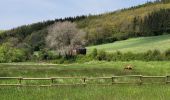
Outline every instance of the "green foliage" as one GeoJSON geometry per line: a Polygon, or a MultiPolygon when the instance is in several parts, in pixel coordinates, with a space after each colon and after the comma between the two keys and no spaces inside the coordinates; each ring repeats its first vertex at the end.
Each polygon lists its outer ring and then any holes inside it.
{"type": "Polygon", "coordinates": [[[165,51],[165,56],[167,60],[170,60],[170,49],[169,49],[165,51]]]}
{"type": "MultiPolygon", "coordinates": [[[[27,36],[26,40],[25,38],[25,44],[26,42],[28,46],[29,44],[29,49],[32,51],[40,51],[40,50],[45,48],[45,38],[47,34],[47,30],[40,30],[42,31],[37,31],[32,33],[31,35],[27,36]]],[[[23,48],[25,47],[20,47],[23,48]]]]}
{"type": "Polygon", "coordinates": [[[97,60],[102,61],[102,60],[109,61],[132,61],[136,60],[147,61],[163,61],[170,60],[170,50],[166,50],[165,52],[160,52],[159,50],[155,49],[153,50],[149,50],[145,52],[140,53],[128,52],[122,53],[124,52],[117,51],[113,53],[109,53],[104,51],[105,50],[99,50],[98,55],[97,53],[97,57],[92,57],[93,60],[97,60]]]}
{"type": "Polygon", "coordinates": [[[90,55],[77,55],[75,61],[73,62],[82,63],[83,63],[91,61],[95,59],[96,58],[94,58],[90,55]]]}
{"type": "Polygon", "coordinates": [[[139,24],[140,30],[139,30],[143,35],[144,36],[157,35],[161,35],[165,32],[170,32],[170,9],[160,9],[159,11],[155,11],[151,13],[147,16],[146,15],[143,22],[142,20],[139,24]]]}
{"type": "Polygon", "coordinates": [[[45,50],[39,50],[41,51],[34,52],[33,57],[32,59],[36,61],[49,60],[60,59],[61,57],[55,53],[51,51],[45,50]]]}
{"type": "Polygon", "coordinates": [[[150,50],[145,53],[144,54],[144,59],[142,60],[149,61],[159,61],[164,60],[164,56],[163,55],[160,51],[155,49],[155,50],[152,51],[150,50]]]}
{"type": "Polygon", "coordinates": [[[99,51],[96,58],[100,61],[102,60],[106,60],[107,58],[106,52],[103,50],[99,50],[99,51]]]}
{"type": "Polygon", "coordinates": [[[91,54],[92,57],[95,58],[96,58],[96,57],[98,54],[98,52],[96,48],[94,48],[91,54]]]}
{"type": "Polygon", "coordinates": [[[23,50],[10,47],[10,45],[8,44],[2,44],[4,45],[0,46],[0,61],[1,63],[16,62],[21,62],[26,60],[27,59],[26,56],[25,52],[23,50]]]}

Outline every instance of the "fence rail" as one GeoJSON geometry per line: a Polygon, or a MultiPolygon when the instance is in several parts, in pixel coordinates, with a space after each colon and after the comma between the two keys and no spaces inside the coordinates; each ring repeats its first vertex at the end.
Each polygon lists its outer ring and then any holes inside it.
{"type": "Polygon", "coordinates": [[[0,77],[0,86],[29,86],[27,87],[34,86],[46,87],[55,86],[64,86],[81,85],[85,86],[88,85],[106,85],[123,84],[136,84],[140,85],[145,84],[153,84],[162,83],[166,84],[170,83],[170,76],[152,76],[134,75],[123,75],[125,76],[121,76],[103,77],[69,77],[60,77],[42,78],[32,78],[14,77],[0,77]],[[40,81],[47,81],[47,83],[46,84],[40,81]],[[10,83],[3,83],[7,81],[10,83]],[[35,84],[30,83],[28,82],[32,82],[35,84]],[[15,81],[16,83],[13,82],[15,81]]]}

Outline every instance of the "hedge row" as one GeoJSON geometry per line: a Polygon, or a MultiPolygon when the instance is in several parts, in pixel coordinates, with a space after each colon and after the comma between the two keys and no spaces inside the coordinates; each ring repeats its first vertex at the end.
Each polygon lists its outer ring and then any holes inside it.
{"type": "Polygon", "coordinates": [[[123,53],[119,51],[118,51],[114,53],[108,53],[102,50],[97,51],[97,49],[94,49],[92,53],[90,54],[93,59],[101,61],[101,60],[112,61],[128,61],[135,60],[150,61],[163,61],[170,60],[170,49],[166,50],[165,52],[161,52],[158,50],[148,50],[147,52],[141,53],[135,53],[131,52],[123,53]]]}

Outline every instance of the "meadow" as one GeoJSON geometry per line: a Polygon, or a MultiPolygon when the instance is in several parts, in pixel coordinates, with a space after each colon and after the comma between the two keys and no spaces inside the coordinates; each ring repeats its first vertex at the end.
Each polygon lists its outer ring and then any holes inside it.
{"type": "Polygon", "coordinates": [[[93,52],[91,51],[95,48],[99,50],[105,50],[107,52],[115,52],[117,51],[126,52],[130,51],[136,53],[146,52],[148,50],[152,50],[156,49],[162,51],[164,51],[170,48],[169,46],[170,40],[170,35],[162,35],[160,36],[146,37],[136,38],[132,38],[127,40],[114,42],[115,43],[111,43],[99,45],[87,47],[87,49],[88,53],[93,52]]]}
{"type": "Polygon", "coordinates": [[[168,100],[170,99],[169,94],[170,96],[170,85],[148,85],[138,86],[120,85],[116,85],[114,86],[97,86],[77,87],[48,87],[43,88],[33,87],[28,87],[30,88],[24,87],[20,88],[19,86],[18,88],[14,87],[10,88],[11,87],[6,87],[0,88],[0,96],[1,100],[168,100]]]}
{"type": "MultiPolygon", "coordinates": [[[[138,85],[126,84],[128,85],[123,85],[119,85],[103,86],[95,86],[87,85],[86,87],[82,86],[68,86],[46,87],[0,87],[0,94],[1,100],[40,100],[38,99],[45,100],[100,100],[154,100],[169,100],[170,90],[170,85],[160,84],[138,85]]],[[[166,61],[162,61],[160,62],[156,61],[150,62],[137,61],[123,62],[118,62],[92,61],[87,63],[79,64],[78,63],[72,64],[53,64],[21,63],[16,63],[0,64],[0,76],[3,77],[60,77],[77,77],[75,76],[82,77],[97,77],[119,75],[155,75],[169,75],[170,71],[170,62],[166,61]],[[134,66],[132,71],[124,71],[124,66],[128,65],[129,64],[134,66]]]]}

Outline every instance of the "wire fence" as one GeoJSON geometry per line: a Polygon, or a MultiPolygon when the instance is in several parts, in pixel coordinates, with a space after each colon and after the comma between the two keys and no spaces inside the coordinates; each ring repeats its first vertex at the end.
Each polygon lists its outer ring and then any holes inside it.
{"type": "Polygon", "coordinates": [[[166,84],[170,83],[170,76],[152,76],[134,75],[124,75],[126,76],[121,76],[103,77],[60,77],[42,78],[32,78],[14,77],[0,77],[0,86],[25,86],[29,87],[30,86],[40,86],[44,87],[49,86],[47,87],[54,86],[65,86],[82,85],[84,86],[89,85],[106,85],[123,84],[136,84],[140,85],[147,84],[158,84],[156,83],[162,84],[166,84]]]}

